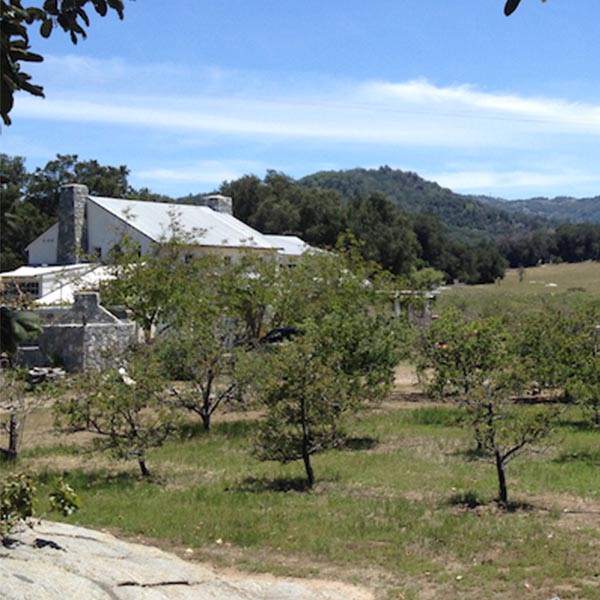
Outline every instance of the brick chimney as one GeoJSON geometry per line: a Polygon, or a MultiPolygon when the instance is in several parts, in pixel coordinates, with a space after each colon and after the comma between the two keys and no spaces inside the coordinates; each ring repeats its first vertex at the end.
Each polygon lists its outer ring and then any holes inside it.
{"type": "Polygon", "coordinates": [[[87,251],[87,233],[85,225],[85,211],[86,201],[89,191],[85,185],[77,184],[68,184],[62,186],[60,190],[59,207],[58,239],[57,244],[57,264],[73,264],[81,261],[87,251]]]}

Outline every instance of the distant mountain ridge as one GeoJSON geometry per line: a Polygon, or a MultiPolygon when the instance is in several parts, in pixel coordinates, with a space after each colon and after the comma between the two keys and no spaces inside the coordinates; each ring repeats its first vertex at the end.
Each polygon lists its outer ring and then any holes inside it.
{"type": "Polygon", "coordinates": [[[537,217],[543,217],[558,222],[583,223],[581,222],[600,223],[600,195],[589,198],[558,197],[554,198],[539,197],[523,200],[509,200],[487,197],[476,197],[480,202],[512,213],[517,213],[537,217]]]}

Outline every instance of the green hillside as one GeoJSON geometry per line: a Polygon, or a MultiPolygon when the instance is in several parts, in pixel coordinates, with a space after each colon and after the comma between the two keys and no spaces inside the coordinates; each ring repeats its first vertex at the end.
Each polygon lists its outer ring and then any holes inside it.
{"type": "Polygon", "coordinates": [[[343,171],[323,171],[304,177],[298,181],[301,185],[312,188],[332,189],[338,191],[346,199],[359,195],[365,196],[373,192],[379,191],[391,198],[400,210],[407,212],[427,212],[435,215],[453,230],[460,230],[464,233],[514,234],[520,231],[529,231],[545,223],[545,219],[507,211],[483,202],[472,196],[460,195],[433,182],[427,181],[414,173],[397,170],[385,166],[378,169],[365,169],[359,168],[343,171]]]}
{"type": "Polygon", "coordinates": [[[594,197],[578,199],[570,197],[544,198],[533,198],[525,200],[508,201],[503,199],[482,197],[477,199],[483,204],[516,214],[545,218],[560,222],[583,223],[600,223],[600,195],[594,197]]]}

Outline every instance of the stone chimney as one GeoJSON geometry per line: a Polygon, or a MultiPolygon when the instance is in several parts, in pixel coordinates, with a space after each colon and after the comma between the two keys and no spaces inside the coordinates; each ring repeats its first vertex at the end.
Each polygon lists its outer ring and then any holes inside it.
{"type": "Polygon", "coordinates": [[[218,194],[214,194],[203,197],[199,202],[199,205],[208,207],[212,209],[217,212],[233,215],[233,206],[232,199],[233,198],[218,194]]]}
{"type": "Polygon", "coordinates": [[[57,250],[57,264],[73,264],[81,261],[87,251],[87,233],[85,227],[85,213],[86,199],[88,195],[88,189],[85,185],[77,184],[68,184],[62,186],[60,190],[59,207],[59,220],[57,250]]]}

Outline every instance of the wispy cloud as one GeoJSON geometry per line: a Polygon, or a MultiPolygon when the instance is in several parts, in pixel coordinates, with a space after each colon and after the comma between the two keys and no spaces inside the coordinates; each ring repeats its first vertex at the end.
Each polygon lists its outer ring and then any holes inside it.
{"type": "Polygon", "coordinates": [[[365,85],[365,94],[374,101],[389,103],[396,100],[402,106],[421,107],[423,111],[438,110],[443,115],[460,119],[473,119],[500,120],[518,124],[527,123],[543,125],[546,131],[550,128],[557,130],[569,130],[576,133],[600,134],[600,106],[581,102],[570,102],[554,98],[532,98],[498,92],[484,92],[471,85],[459,85],[447,87],[438,87],[425,80],[402,83],[369,83],[365,85]]]}
{"type": "Polygon", "coordinates": [[[223,181],[236,179],[250,172],[262,172],[267,167],[255,161],[202,161],[165,168],[158,168],[134,172],[135,177],[140,180],[154,182],[159,181],[205,185],[214,185],[223,181]]]}
{"type": "Polygon", "coordinates": [[[600,175],[574,171],[552,172],[514,170],[516,171],[474,170],[472,171],[437,172],[423,174],[428,178],[437,182],[441,185],[456,191],[471,192],[475,190],[507,189],[545,189],[578,184],[594,184],[600,187],[600,175]]]}
{"type": "Polygon", "coordinates": [[[346,82],[330,80],[325,88],[306,81],[290,89],[285,84],[266,77],[259,81],[256,75],[203,68],[193,72],[168,65],[144,65],[134,68],[121,60],[105,61],[70,56],[50,59],[50,69],[56,86],[45,100],[21,98],[17,108],[20,117],[114,124],[136,127],[164,128],[176,131],[198,131],[245,137],[252,136],[376,144],[457,147],[513,147],[532,143],[533,136],[569,133],[575,135],[600,135],[600,105],[568,102],[560,99],[529,98],[511,94],[483,91],[468,85],[441,87],[425,80],[402,82],[346,82]],[[107,83],[121,90],[128,90],[127,94],[106,94],[107,83]],[[156,82],[161,82],[166,95],[156,96],[156,82]],[[78,81],[77,89],[66,91],[66,82],[78,81]],[[148,92],[148,82],[154,82],[154,95],[148,92]],[[176,80],[184,89],[177,88],[168,95],[176,80]]]}

